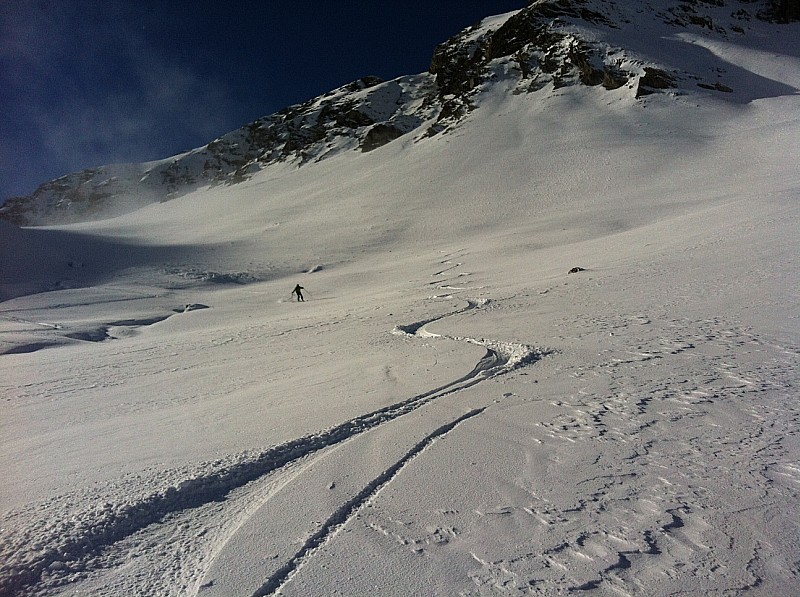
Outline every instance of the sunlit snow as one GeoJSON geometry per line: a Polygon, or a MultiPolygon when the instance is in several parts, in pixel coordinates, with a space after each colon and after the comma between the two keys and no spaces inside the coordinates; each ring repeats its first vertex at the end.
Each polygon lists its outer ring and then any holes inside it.
{"type": "Polygon", "coordinates": [[[0,551],[4,581],[37,595],[558,595],[582,589],[600,595],[795,594],[800,583],[800,447],[798,443],[798,280],[800,113],[799,25],[761,25],[774,39],[733,38],[725,44],[679,35],[670,40],[724,57],[735,76],[733,95],[704,90],[635,99],[629,88],[566,87],[517,96],[498,80],[463,124],[442,136],[404,136],[370,153],[344,152],[314,164],[270,166],[242,184],[205,189],[113,219],[51,228],[1,228],[5,302],[0,303],[1,432],[0,551]],[[306,303],[296,303],[289,293],[298,282],[306,289],[306,303]]]}

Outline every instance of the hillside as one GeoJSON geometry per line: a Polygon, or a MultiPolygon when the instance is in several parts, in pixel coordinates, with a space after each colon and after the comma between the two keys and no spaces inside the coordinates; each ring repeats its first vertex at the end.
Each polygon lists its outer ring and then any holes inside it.
{"type": "Polygon", "coordinates": [[[103,167],[56,182],[4,207],[0,231],[0,454],[0,595],[56,596],[405,595],[792,595],[800,582],[800,454],[797,394],[800,336],[797,282],[800,176],[800,23],[784,23],[766,2],[634,2],[540,0],[517,12],[487,18],[435,48],[430,72],[382,82],[370,77],[258,121],[192,152],[151,164],[103,167]],[[297,283],[305,289],[303,304],[289,294],[297,283]]]}
{"type": "Polygon", "coordinates": [[[416,140],[451,132],[480,102],[487,89],[503,85],[507,93],[524,94],[574,85],[598,86],[610,91],[625,87],[628,96],[639,98],[655,93],[681,94],[702,89],[731,96],[728,101],[747,102],[765,94],[784,94],[792,91],[780,78],[735,69],[713,48],[740,42],[769,51],[770,42],[761,38],[762,25],[791,15],[792,7],[774,8],[768,3],[708,1],[679,2],[663,1],[644,8],[583,0],[558,1],[539,0],[514,14],[485,20],[436,47],[429,72],[388,81],[368,76],[326,94],[258,120],[194,150],[152,163],[109,165],[74,173],[42,185],[29,197],[10,198],[0,209],[0,218],[19,225],[42,225],[101,219],[133,211],[151,203],[167,201],[201,188],[237,184],[278,162],[301,166],[349,151],[369,152],[402,136],[416,140]]]}

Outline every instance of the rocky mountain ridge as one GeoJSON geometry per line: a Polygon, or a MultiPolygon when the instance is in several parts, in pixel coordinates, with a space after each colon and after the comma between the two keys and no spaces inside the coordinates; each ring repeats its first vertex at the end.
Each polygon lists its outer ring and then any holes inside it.
{"type": "Polygon", "coordinates": [[[225,135],[203,147],[169,158],[149,163],[103,166],[78,172],[41,185],[31,196],[11,198],[0,209],[0,218],[18,225],[37,225],[83,221],[129,212],[153,202],[165,201],[208,185],[237,184],[272,164],[284,162],[301,166],[346,151],[370,152],[403,136],[415,141],[444,134],[461,124],[469,113],[479,107],[481,96],[501,80],[513,94],[548,93],[567,86],[582,85],[629,94],[636,98],[667,92],[675,94],[701,90],[724,94],[735,90],[718,75],[654,61],[645,49],[614,44],[618,33],[640,30],[692,31],[718,40],[746,36],[755,22],[787,20],[797,13],[798,0],[786,0],[777,5],[765,0],[661,0],[630,5],[602,0],[534,0],[519,11],[485,19],[437,46],[428,72],[387,81],[368,76],[301,104],[293,105],[225,135]]]}

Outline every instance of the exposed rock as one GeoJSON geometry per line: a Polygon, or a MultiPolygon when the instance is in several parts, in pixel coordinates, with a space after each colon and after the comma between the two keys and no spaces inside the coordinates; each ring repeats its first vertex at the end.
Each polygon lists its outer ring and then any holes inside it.
{"type": "Polygon", "coordinates": [[[733,92],[733,89],[721,83],[718,82],[713,84],[699,83],[697,85],[702,88],[706,89],[719,91],[722,92],[729,93],[733,92]]]}
{"type": "Polygon", "coordinates": [[[605,89],[610,90],[619,89],[628,83],[628,77],[627,73],[609,66],[607,66],[603,72],[603,78],[602,85],[605,89]]]}
{"type": "Polygon", "coordinates": [[[356,108],[352,108],[344,112],[339,112],[334,116],[337,125],[355,129],[362,126],[367,126],[373,124],[374,120],[356,108]]]}
{"type": "Polygon", "coordinates": [[[371,128],[366,135],[362,143],[361,148],[363,152],[368,152],[378,148],[401,136],[405,133],[396,127],[387,124],[379,123],[371,128]]]}
{"type": "Polygon", "coordinates": [[[191,303],[179,308],[173,309],[174,312],[179,313],[184,313],[192,311],[206,309],[210,308],[209,306],[204,304],[198,303],[191,303]]]}
{"type": "Polygon", "coordinates": [[[375,76],[366,76],[352,83],[347,86],[348,91],[354,92],[359,90],[368,88],[373,87],[380,84],[384,82],[382,78],[375,76]]]}
{"type": "Polygon", "coordinates": [[[657,90],[669,89],[675,87],[675,76],[663,70],[645,66],[643,75],[639,78],[636,93],[637,98],[654,93],[657,90]]]}

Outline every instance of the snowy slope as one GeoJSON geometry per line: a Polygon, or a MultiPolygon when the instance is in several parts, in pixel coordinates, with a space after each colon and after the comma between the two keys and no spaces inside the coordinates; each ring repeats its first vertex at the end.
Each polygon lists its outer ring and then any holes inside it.
{"type": "MultiPolygon", "coordinates": [[[[431,113],[423,126],[365,153],[349,135],[327,159],[263,164],[235,185],[210,185],[115,218],[46,228],[2,228],[1,381],[0,595],[556,595],[580,590],[599,595],[739,594],[792,595],[798,585],[800,450],[798,443],[798,209],[800,130],[800,28],[756,19],[757,4],[686,3],[678,13],[654,2],[648,18],[626,19],[630,6],[573,1],[555,28],[594,47],[620,48],[620,70],[639,71],[620,87],[562,82],[582,69],[522,76],[517,57],[483,60],[473,87],[448,99],[465,109],[431,113]],[[639,94],[645,66],[675,74],[675,87],[639,94]],[[687,17],[687,5],[716,26],[674,23],[687,17]],[[294,303],[288,294],[297,282],[306,288],[306,303],[294,303]]],[[[455,54],[521,13],[494,17],[450,41],[455,54]]]]}
{"type": "Polygon", "coordinates": [[[74,173],[42,185],[29,197],[10,198],[0,209],[0,218],[21,225],[59,224],[106,218],[136,210],[151,203],[168,201],[207,186],[236,185],[279,163],[301,167],[345,152],[374,150],[401,137],[418,140],[453,131],[481,102],[484,91],[503,83],[509,94],[532,94],[548,86],[558,89],[574,85],[598,86],[608,90],[626,89],[629,96],[640,97],[656,93],[678,94],[705,89],[717,94],[729,94],[728,101],[745,102],[762,97],[792,94],[791,68],[786,74],[781,40],[769,37],[765,24],[781,17],[764,2],[678,2],[662,0],[644,5],[576,0],[537,0],[519,11],[488,18],[437,46],[429,72],[388,81],[369,76],[246,125],[199,148],[155,162],[104,166],[74,173]],[[759,49],[744,69],[726,59],[743,40],[751,51],[759,49]]]}

